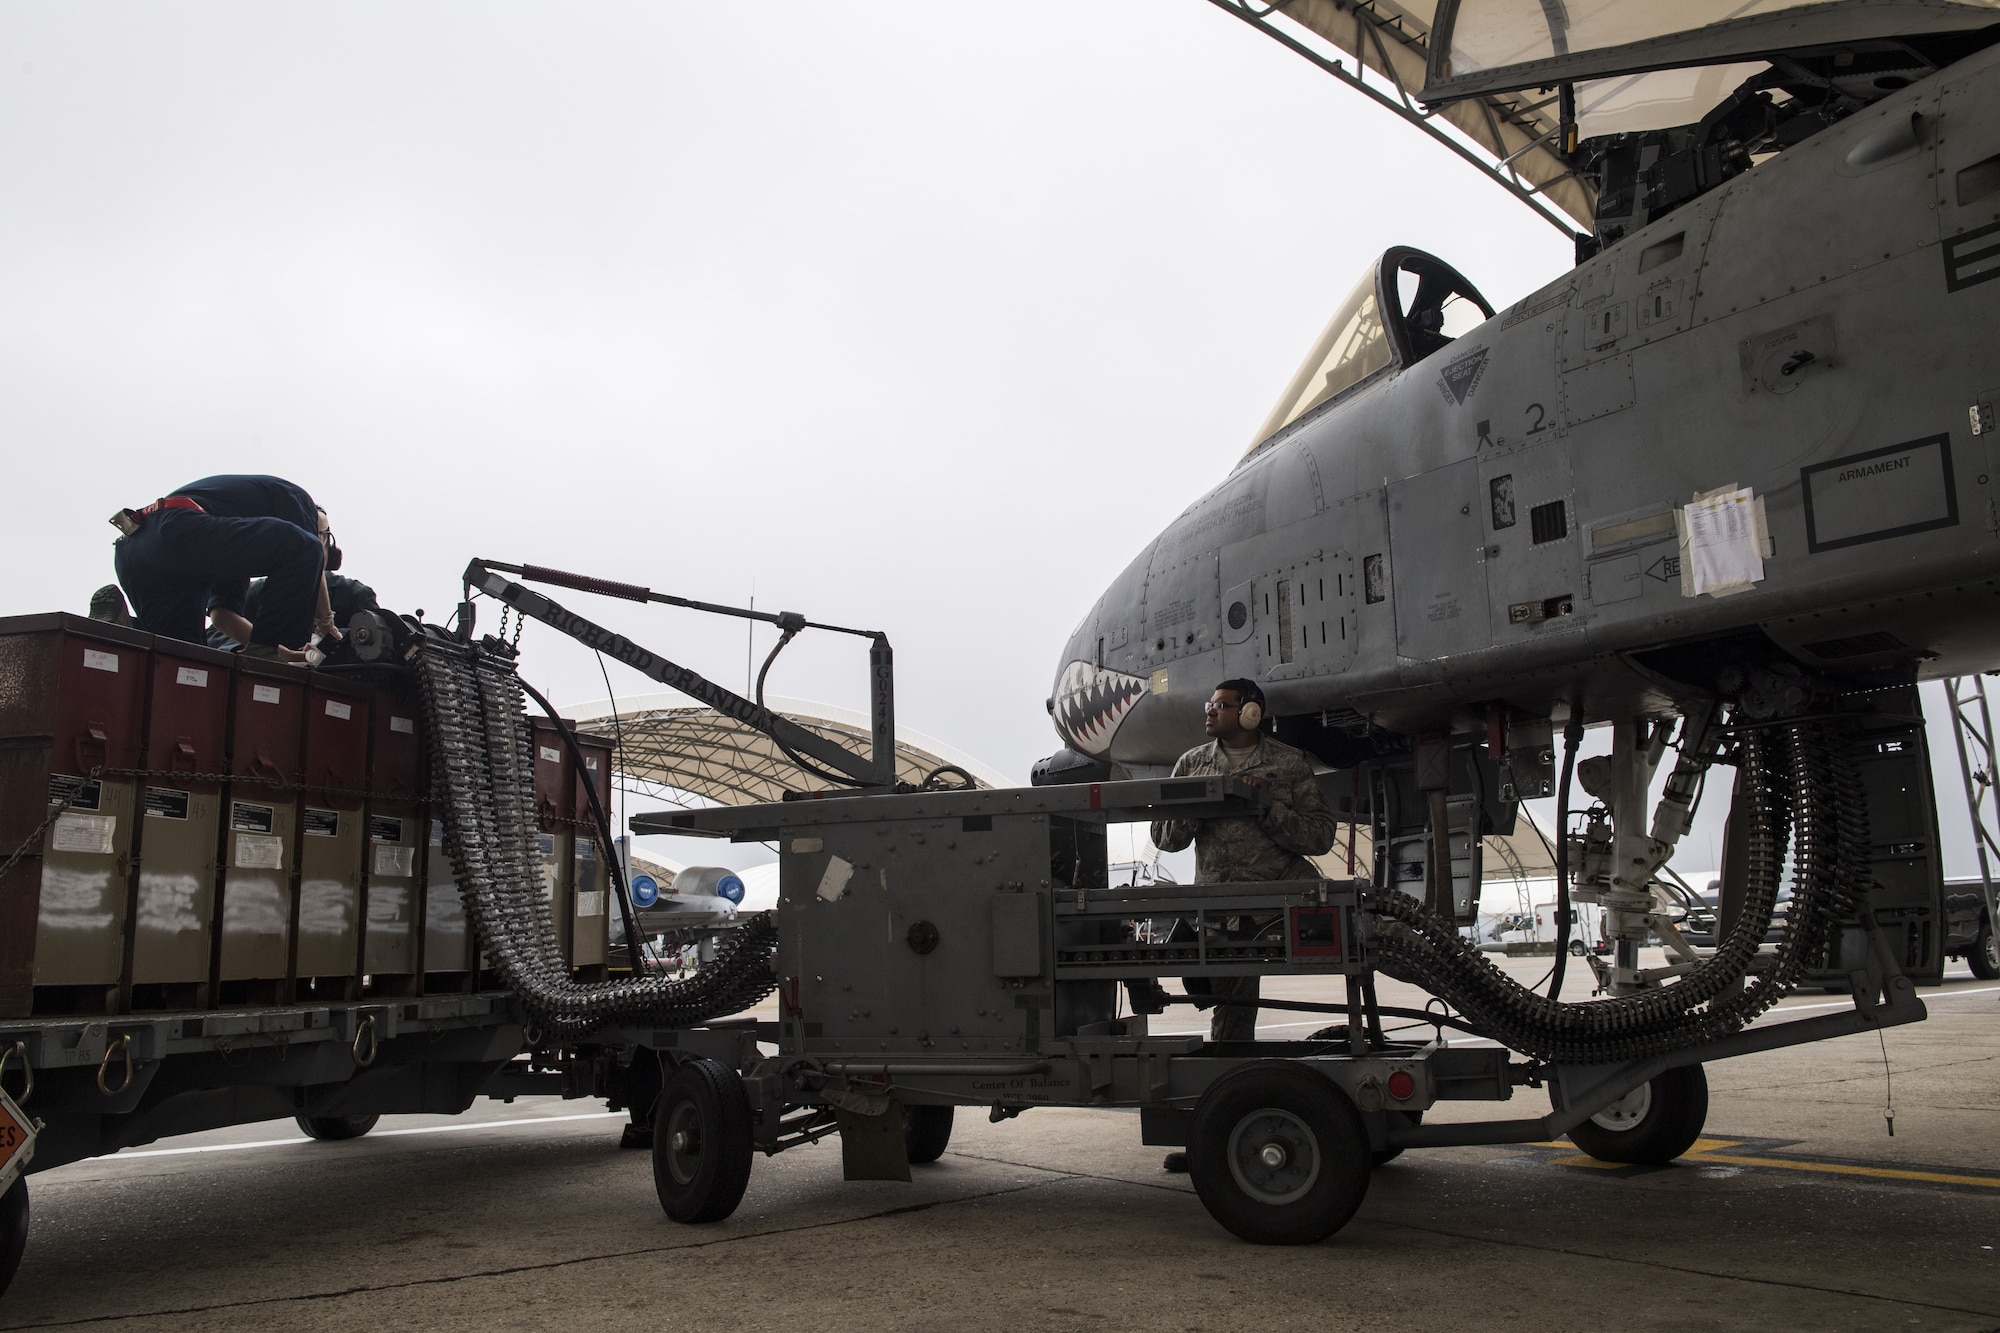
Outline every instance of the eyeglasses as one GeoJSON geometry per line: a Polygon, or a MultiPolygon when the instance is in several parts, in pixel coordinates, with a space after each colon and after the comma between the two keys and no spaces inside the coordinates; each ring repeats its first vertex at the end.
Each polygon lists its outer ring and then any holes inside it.
{"type": "Polygon", "coordinates": [[[1239,709],[1241,703],[1222,703],[1212,700],[1204,701],[1203,708],[1204,713],[1217,713],[1224,711],[1239,709]]]}

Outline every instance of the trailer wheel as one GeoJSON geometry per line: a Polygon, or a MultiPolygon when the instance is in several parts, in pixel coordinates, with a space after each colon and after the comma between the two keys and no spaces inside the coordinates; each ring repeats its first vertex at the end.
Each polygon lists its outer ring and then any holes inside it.
{"type": "Polygon", "coordinates": [[[1996,932],[1992,917],[1985,914],[1968,956],[1968,960],[1974,976],[1983,980],[2000,979],[2000,932],[1996,932]]]}
{"type": "Polygon", "coordinates": [[[1584,957],[1589,951],[1588,946],[1581,940],[1573,940],[1569,943],[1568,950],[1571,955],[1577,957],[1584,957]]]}
{"type": "Polygon", "coordinates": [[[1259,1244],[1311,1244],[1327,1237],[1348,1221],[1366,1195],[1373,1158],[1364,1124],[1344,1093],[1325,1078],[1309,1070],[1278,1060],[1249,1064],[1219,1079],[1197,1102],[1190,1125],[1188,1167],[1197,1192],[1212,1217],[1236,1236],[1259,1244]]]}
{"type": "Polygon", "coordinates": [[[368,1133],[380,1121],[378,1115],[311,1117],[301,1115],[295,1118],[296,1125],[311,1139],[323,1141],[339,1141],[359,1138],[368,1133]]]}
{"type": "Polygon", "coordinates": [[[908,1160],[913,1165],[929,1164],[937,1161],[947,1149],[953,1128],[954,1108],[950,1106],[913,1105],[902,1108],[908,1160]]]}
{"type": "Polygon", "coordinates": [[[1703,1129],[1708,1107],[1708,1087],[1700,1064],[1669,1069],[1569,1131],[1570,1141],[1589,1155],[1603,1161],[1634,1164],[1661,1165],[1678,1158],[1692,1146],[1703,1129]]]}
{"type": "Polygon", "coordinates": [[[18,1179],[0,1200],[0,1295],[4,1295],[16,1272],[26,1246],[30,1213],[27,1182],[25,1176],[18,1179]]]}
{"type": "Polygon", "coordinates": [[[731,1067],[707,1058],[683,1062],[667,1079],[654,1110],[652,1159],[655,1189],[664,1212],[675,1221],[692,1224],[724,1220],[736,1209],[747,1187],[754,1150],[751,1107],[741,1077],[731,1067]]]}

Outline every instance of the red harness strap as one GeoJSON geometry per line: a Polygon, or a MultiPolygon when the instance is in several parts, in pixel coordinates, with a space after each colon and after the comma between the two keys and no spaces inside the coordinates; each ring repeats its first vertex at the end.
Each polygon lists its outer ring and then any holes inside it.
{"type": "Polygon", "coordinates": [[[179,495],[173,495],[161,498],[137,512],[140,518],[144,518],[164,510],[187,510],[200,513],[206,513],[199,504],[190,497],[179,495]]]}

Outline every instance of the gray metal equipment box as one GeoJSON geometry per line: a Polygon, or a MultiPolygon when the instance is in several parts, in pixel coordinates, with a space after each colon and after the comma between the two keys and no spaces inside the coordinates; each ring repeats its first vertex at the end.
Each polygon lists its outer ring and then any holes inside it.
{"type": "Polygon", "coordinates": [[[1115,887],[1107,882],[1105,822],[1156,814],[1195,818],[1254,812],[1257,793],[1226,778],[1195,778],[1049,788],[830,798],[742,808],[640,815],[631,820],[635,833],[701,833],[777,843],[781,856],[778,967],[788,1049],[822,1059],[968,1061],[1041,1053],[1052,1040],[1113,1034],[1120,980],[1278,973],[1353,973],[1363,966],[1355,889],[1319,881],[1193,886],[1162,884],[1115,887]]]}

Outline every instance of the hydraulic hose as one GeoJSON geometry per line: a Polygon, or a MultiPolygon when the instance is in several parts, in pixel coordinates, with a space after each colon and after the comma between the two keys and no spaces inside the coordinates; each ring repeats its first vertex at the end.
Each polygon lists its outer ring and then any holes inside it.
{"type": "Polygon", "coordinates": [[[1565,752],[1557,789],[1556,905],[1555,917],[1557,929],[1556,951],[1551,972],[1548,996],[1551,1001],[1559,1001],[1564,980],[1572,925],[1571,880],[1568,832],[1570,795],[1577,755],[1584,729],[1581,709],[1573,704],[1564,730],[1565,752]]]}

